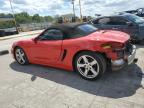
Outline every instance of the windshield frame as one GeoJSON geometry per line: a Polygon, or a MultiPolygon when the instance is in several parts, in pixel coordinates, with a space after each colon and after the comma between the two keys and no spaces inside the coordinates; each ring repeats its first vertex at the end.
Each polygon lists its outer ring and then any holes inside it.
{"type": "Polygon", "coordinates": [[[141,23],[144,23],[144,19],[138,16],[131,14],[126,14],[125,17],[129,20],[135,23],[139,23],[137,24],[141,23]]]}

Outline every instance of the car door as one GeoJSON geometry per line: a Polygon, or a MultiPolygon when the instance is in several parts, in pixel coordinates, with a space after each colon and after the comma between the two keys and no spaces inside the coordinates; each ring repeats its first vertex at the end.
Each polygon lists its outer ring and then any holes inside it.
{"type": "Polygon", "coordinates": [[[137,29],[138,28],[134,25],[136,24],[134,24],[130,21],[129,21],[123,17],[121,16],[115,16],[117,17],[112,17],[110,18],[110,22],[107,24],[110,26],[112,30],[116,30],[121,31],[127,33],[132,36],[136,33],[137,29]]]}
{"type": "Polygon", "coordinates": [[[101,30],[110,29],[112,29],[111,25],[107,24],[110,22],[110,18],[108,17],[104,17],[97,19],[98,20],[94,20],[92,23],[94,24],[94,26],[101,30]]]}
{"type": "Polygon", "coordinates": [[[49,29],[44,32],[38,37],[36,39],[33,43],[32,47],[30,49],[32,53],[31,54],[32,58],[36,61],[44,63],[56,62],[58,61],[60,57],[63,38],[63,34],[61,30],[57,29],[49,29]]]}

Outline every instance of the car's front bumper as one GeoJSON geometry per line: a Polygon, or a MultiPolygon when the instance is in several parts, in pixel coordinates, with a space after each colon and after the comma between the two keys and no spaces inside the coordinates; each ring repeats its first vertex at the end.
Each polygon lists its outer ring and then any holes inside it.
{"type": "Polygon", "coordinates": [[[129,65],[138,61],[137,60],[135,57],[136,53],[136,46],[134,45],[132,45],[132,53],[129,55],[124,55],[124,58],[119,59],[117,60],[111,61],[112,70],[114,71],[119,70],[124,67],[124,66],[129,65]]]}

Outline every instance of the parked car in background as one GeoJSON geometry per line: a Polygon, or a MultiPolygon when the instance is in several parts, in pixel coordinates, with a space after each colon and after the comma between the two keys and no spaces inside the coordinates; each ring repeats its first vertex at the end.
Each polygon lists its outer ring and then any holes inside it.
{"type": "Polygon", "coordinates": [[[75,23],[77,24],[71,24],[55,25],[50,27],[43,32],[38,36],[32,39],[26,40],[22,40],[14,43],[12,47],[12,52],[13,56],[18,63],[22,65],[25,65],[31,63],[46,65],[50,66],[64,69],[69,70],[73,70],[77,72],[84,78],[88,80],[93,80],[101,77],[105,72],[107,68],[107,65],[110,64],[111,68],[115,70],[119,70],[120,69],[127,64],[130,64],[134,62],[136,50],[135,45],[130,44],[129,41],[129,35],[120,31],[104,30],[99,31],[97,28],[92,25],[88,24],[79,24],[75,23]]]}
{"type": "Polygon", "coordinates": [[[11,35],[18,34],[18,30],[17,32],[16,28],[8,28],[6,29],[0,29],[0,37],[7,36],[11,35]]]}
{"type": "Polygon", "coordinates": [[[4,14],[1,14],[0,17],[0,37],[11,35],[18,34],[18,30],[16,29],[13,16],[10,14],[9,13],[6,17],[4,14]]]}
{"type": "Polygon", "coordinates": [[[89,22],[91,23],[96,27],[102,30],[114,30],[121,31],[127,33],[131,36],[131,40],[134,42],[137,42],[144,43],[144,19],[135,15],[127,13],[122,13],[120,14],[109,16],[100,17],[96,19],[94,19],[91,21],[89,22]]]}
{"type": "Polygon", "coordinates": [[[140,9],[132,10],[125,11],[123,12],[134,14],[140,17],[143,17],[144,19],[144,8],[138,8],[140,9]]]}

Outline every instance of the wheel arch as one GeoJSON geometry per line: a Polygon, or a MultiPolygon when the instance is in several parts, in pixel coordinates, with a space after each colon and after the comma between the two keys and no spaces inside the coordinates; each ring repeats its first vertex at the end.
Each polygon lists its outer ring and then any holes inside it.
{"type": "Polygon", "coordinates": [[[22,48],[17,45],[15,47],[14,45],[13,51],[13,55],[15,59],[15,52],[16,48],[22,48]]]}

